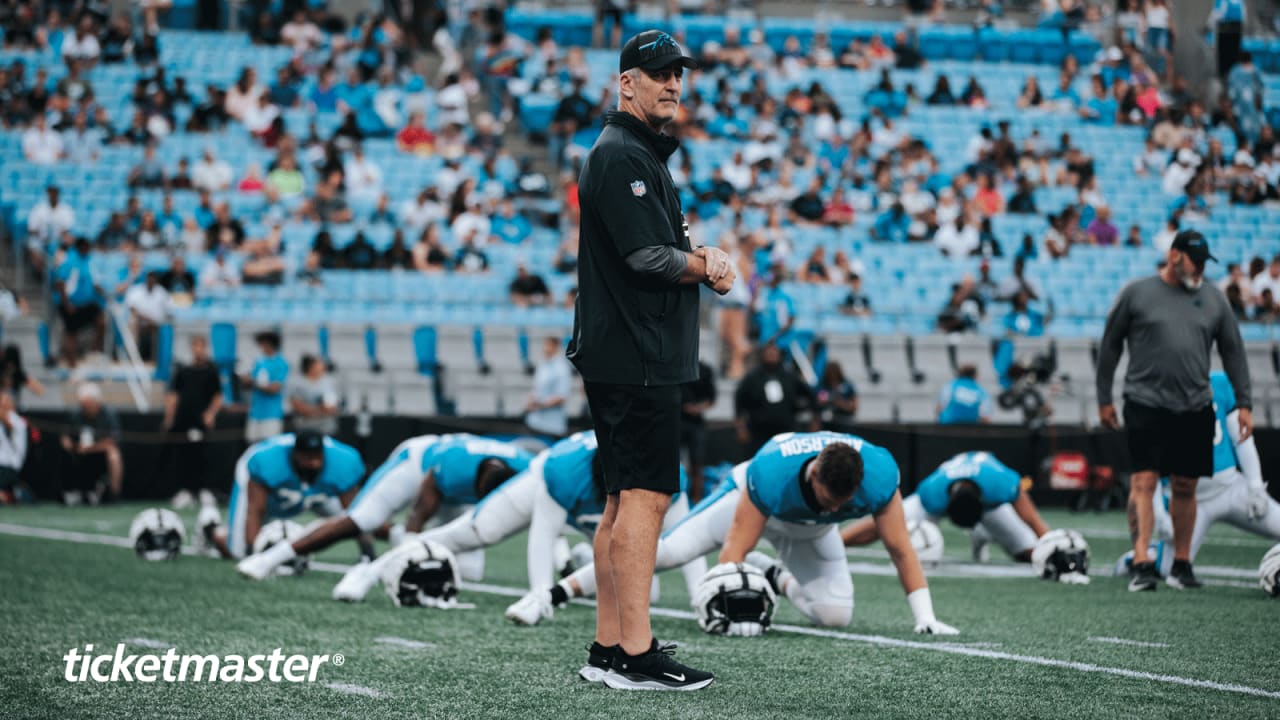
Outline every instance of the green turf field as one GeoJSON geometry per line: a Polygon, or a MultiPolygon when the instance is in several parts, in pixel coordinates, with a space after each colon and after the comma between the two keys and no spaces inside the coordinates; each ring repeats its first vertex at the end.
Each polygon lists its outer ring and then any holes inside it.
{"type": "MultiPolygon", "coordinates": [[[[811,632],[784,601],[775,631],[760,640],[704,636],[690,616],[680,573],[664,575],[662,606],[676,612],[654,619],[657,635],[685,645],[678,657],[718,673],[713,687],[696,693],[624,693],[580,682],[575,675],[594,627],[591,608],[572,606],[538,628],[516,628],[502,618],[502,611],[525,583],[522,535],[488,551],[485,586],[462,594],[476,609],[447,611],[396,608],[377,590],[362,605],[339,605],[328,598],[338,575],[322,570],[256,584],[241,580],[229,562],[186,556],[169,563],[145,563],[119,545],[138,506],[83,508],[44,507],[0,508],[0,591],[5,617],[0,629],[0,718],[584,718],[915,718],[1280,717],[1280,663],[1275,630],[1280,623],[1280,602],[1266,597],[1255,581],[1256,565],[1270,543],[1225,527],[1215,528],[1198,561],[1204,579],[1219,583],[1200,591],[1130,595],[1109,568],[1124,546],[1122,516],[1046,513],[1051,525],[1080,528],[1093,546],[1094,582],[1087,586],[1060,586],[1025,577],[956,577],[972,573],[964,536],[945,527],[948,562],[930,572],[937,615],[963,632],[950,641],[912,636],[909,609],[881,551],[854,553],[856,604],[853,623],[842,632],[811,632]],[[134,653],[265,654],[280,646],[285,654],[343,654],[343,666],[322,666],[315,683],[69,683],[63,677],[63,655],[90,642],[107,654],[121,641],[134,653]],[[52,529],[80,540],[32,538],[26,528],[52,529]]],[[[354,545],[335,548],[318,560],[349,563],[354,545]]],[[[1012,568],[1000,556],[987,568],[998,576],[1012,568]]]]}

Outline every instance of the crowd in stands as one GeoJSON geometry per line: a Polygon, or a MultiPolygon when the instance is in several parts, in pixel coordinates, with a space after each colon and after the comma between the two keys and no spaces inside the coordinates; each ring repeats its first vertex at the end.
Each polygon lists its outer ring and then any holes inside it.
{"type": "MultiPolygon", "coordinates": [[[[228,292],[243,284],[318,283],[333,268],[486,275],[495,245],[527,247],[547,218],[520,201],[550,187],[559,194],[556,261],[549,269],[521,263],[509,286],[513,304],[565,306],[573,297],[555,297],[542,273],[571,274],[576,265],[576,169],[583,149],[574,139],[613,105],[610,78],[594,77],[583,48],[560,46],[548,30],[529,42],[506,30],[499,10],[475,9],[452,35],[439,16],[403,21],[379,14],[347,27],[321,10],[252,17],[249,33],[256,43],[289,47],[290,57],[267,78],[248,66],[228,85],[190,88],[159,62],[164,33],[90,4],[68,19],[54,9],[41,19],[5,3],[14,24],[6,24],[4,47],[58,48],[65,72],[14,61],[0,70],[0,111],[5,127],[20,134],[27,163],[92,165],[110,144],[141,147],[140,159],[119,182],[137,191],[101,228],[86,228],[55,187],[25,213],[30,266],[50,278],[68,329],[95,328],[92,348],[103,349],[103,301],[116,298],[129,309],[147,357],[156,326],[204,292],[228,292]],[[544,137],[551,166],[562,174],[552,182],[505,149],[523,98],[532,92],[560,98],[544,137]],[[198,157],[167,162],[161,149],[171,136],[220,132],[230,126],[268,154],[269,162],[232,166],[212,140],[198,157]],[[394,185],[366,146],[388,140],[404,158],[441,159],[442,167],[421,188],[394,185]],[[90,78],[94,67],[122,63],[138,68],[126,118],[97,101],[90,78]],[[121,278],[94,277],[89,259],[94,252],[134,255],[121,278]],[[318,227],[300,263],[285,253],[285,228],[299,224],[318,227]],[[417,49],[433,50],[442,62],[438,80],[419,76],[413,60],[417,49]],[[172,251],[166,271],[144,271],[140,253],[172,251]],[[297,124],[298,111],[341,121],[297,124]],[[204,257],[197,274],[185,268],[183,254],[204,257]]],[[[793,35],[777,52],[758,28],[742,33],[728,24],[722,40],[693,49],[702,68],[687,78],[684,104],[670,131],[684,141],[732,140],[737,151],[707,173],[683,150],[672,156],[672,175],[694,198],[686,207],[692,236],[729,249],[745,282],[721,302],[727,375],[741,378],[753,344],[786,343],[795,317],[785,294],[790,283],[847,287],[847,298],[830,312],[869,318],[877,308],[862,286],[867,271],[851,249],[795,254],[789,238],[795,228],[845,228],[871,217],[868,242],[932,244],[944,258],[983,257],[983,278],[960,273],[937,323],[941,331],[970,331],[999,306],[1000,326],[1014,334],[1041,334],[1052,318],[1052,304],[1023,277],[1024,264],[1067,258],[1079,245],[1166,248],[1180,223],[1217,214],[1222,204],[1257,205],[1280,200],[1280,148],[1264,111],[1262,75],[1246,52],[1229,71],[1220,102],[1207,108],[1173,71],[1169,6],[1162,0],[1121,0],[1117,8],[1060,0],[1043,7],[1045,27],[1096,28],[1109,42],[1090,64],[1066,54],[1054,88],[1028,76],[1014,106],[993,108],[981,76],[939,77],[931,88],[899,83],[894,72],[928,64],[907,31],[835,47],[822,31],[804,43],[793,35]],[[947,106],[1059,114],[1089,126],[1142,126],[1149,136],[1143,153],[1132,160],[1134,176],[1159,177],[1168,226],[1151,238],[1131,219],[1113,214],[1092,157],[1071,135],[1016,134],[1007,121],[992,121],[960,148],[938,148],[901,129],[901,120],[922,108],[947,106]],[[821,81],[777,93],[777,82],[825,68],[878,75],[861,108],[842,106],[821,81]],[[1044,236],[999,237],[992,220],[1008,215],[1045,216],[1044,236]],[[1063,208],[1038,207],[1038,192],[1069,187],[1077,199],[1063,208]],[[1014,268],[1012,287],[989,281],[991,263],[1014,268]],[[1230,155],[1212,133],[1223,127],[1238,139],[1230,155]],[[964,153],[963,168],[942,160],[938,153],[964,153]],[[743,219],[762,212],[761,225],[743,219]]],[[[1276,320],[1275,278],[1280,259],[1253,258],[1222,279],[1242,320],[1276,320]]],[[[81,351],[72,331],[63,356],[73,364],[81,351]]],[[[999,3],[983,2],[984,13],[999,15],[999,3]]]]}

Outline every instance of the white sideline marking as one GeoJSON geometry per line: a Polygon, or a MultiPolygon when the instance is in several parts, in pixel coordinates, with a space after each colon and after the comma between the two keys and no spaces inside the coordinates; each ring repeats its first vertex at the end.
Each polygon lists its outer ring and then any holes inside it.
{"type": "MultiPolygon", "coordinates": [[[[1268,539],[1237,538],[1208,538],[1202,545],[1215,545],[1237,547],[1245,547],[1268,548],[1275,544],[1268,539]]],[[[1078,531],[1087,537],[1094,536],[1101,538],[1131,541],[1129,533],[1124,530],[1104,528],[1096,529],[1082,529],[1078,531]]]]}
{"type": "Polygon", "coordinates": [[[145,638],[133,638],[123,640],[124,643],[136,646],[149,648],[164,649],[174,647],[173,644],[157,640],[145,638]]]}
{"type": "MultiPolygon", "coordinates": [[[[1023,655],[952,643],[912,641],[882,636],[852,633],[812,627],[778,624],[771,627],[773,631],[854,642],[885,647],[920,650],[1094,673],[1280,700],[1280,692],[1242,685],[1174,676],[1029,655],[1023,655]]],[[[123,547],[132,547],[126,538],[0,523],[0,532],[12,535],[123,547]]],[[[511,597],[523,597],[526,589],[480,583],[462,583],[464,589],[511,597]]],[[[339,691],[375,697],[382,696],[378,691],[360,686],[335,683],[326,686],[339,691]]],[[[653,615],[689,620],[696,619],[692,611],[655,607],[650,610],[653,615]]],[[[332,572],[345,572],[349,567],[332,563],[312,563],[310,568],[332,572]]],[[[574,604],[595,605],[590,601],[574,599],[574,604]]]]}
{"type": "MultiPolygon", "coordinates": [[[[927,577],[938,578],[1035,579],[1028,565],[990,565],[971,563],[944,563],[938,564],[923,563],[922,567],[927,577]]],[[[1256,580],[1244,581],[1243,578],[1254,578],[1257,574],[1255,570],[1217,566],[1195,567],[1205,585],[1224,587],[1251,588],[1257,585],[1256,580]]],[[[879,563],[857,561],[848,563],[852,573],[874,576],[897,577],[896,568],[890,563],[879,563]]],[[[1104,574],[1093,577],[1109,577],[1104,574]]]]}
{"type": "Polygon", "coordinates": [[[412,649],[429,649],[437,647],[434,643],[424,642],[397,637],[392,636],[376,637],[375,642],[388,645],[392,645],[412,649]]]}
{"type": "Polygon", "coordinates": [[[375,689],[355,684],[337,682],[323,683],[324,687],[346,694],[374,698],[379,698],[383,697],[383,693],[375,689]]]}
{"type": "Polygon", "coordinates": [[[1171,646],[1167,643],[1138,641],[1115,637],[1099,636],[1091,636],[1086,639],[1092,642],[1113,644],[1118,645],[1152,648],[1167,648],[1171,646]]]}

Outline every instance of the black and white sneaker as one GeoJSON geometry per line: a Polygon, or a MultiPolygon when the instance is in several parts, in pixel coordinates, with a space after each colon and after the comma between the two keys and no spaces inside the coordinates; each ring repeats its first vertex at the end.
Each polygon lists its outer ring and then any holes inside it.
{"type": "Polygon", "coordinates": [[[594,683],[603,682],[604,676],[610,672],[616,649],[616,646],[604,646],[594,641],[586,647],[588,654],[588,661],[579,671],[579,676],[584,680],[594,683]]]}
{"type": "Polygon", "coordinates": [[[1202,587],[1203,583],[1196,578],[1192,568],[1192,564],[1188,561],[1175,560],[1166,581],[1169,586],[1178,589],[1197,589],[1202,587]]]}
{"type": "Polygon", "coordinates": [[[705,688],[713,682],[714,674],[697,670],[677,662],[673,657],[675,650],[671,644],[660,645],[654,640],[648,652],[635,656],[628,655],[619,647],[614,655],[611,672],[604,676],[603,681],[609,688],[629,690],[666,690],[685,691],[705,688]]]}
{"type": "Polygon", "coordinates": [[[1130,581],[1127,589],[1131,592],[1153,591],[1157,590],[1159,578],[1154,562],[1133,563],[1130,572],[1130,581]]]}

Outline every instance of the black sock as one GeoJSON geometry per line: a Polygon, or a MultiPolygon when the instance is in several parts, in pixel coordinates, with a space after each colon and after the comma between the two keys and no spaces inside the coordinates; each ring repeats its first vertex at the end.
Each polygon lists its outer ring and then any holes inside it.
{"type": "Polygon", "coordinates": [[[569,599],[567,591],[559,584],[555,584],[550,590],[551,602],[553,606],[559,607],[565,605],[569,599]]]}
{"type": "Polygon", "coordinates": [[[647,654],[657,651],[657,643],[656,638],[652,638],[648,649],[637,655],[630,655],[623,650],[621,645],[617,646],[619,655],[620,654],[630,658],[638,658],[647,654]]]}

